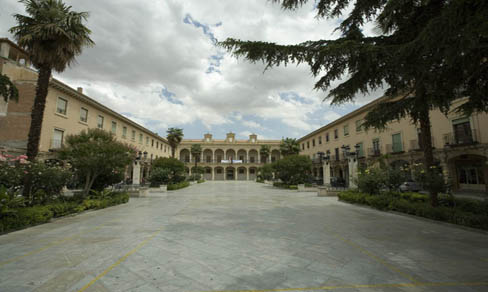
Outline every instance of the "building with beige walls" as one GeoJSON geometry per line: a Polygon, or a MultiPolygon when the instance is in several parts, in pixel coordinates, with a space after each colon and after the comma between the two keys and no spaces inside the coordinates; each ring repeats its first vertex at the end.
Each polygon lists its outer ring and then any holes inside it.
{"type": "MultiPolygon", "coordinates": [[[[44,114],[39,149],[40,157],[49,158],[54,151],[61,147],[66,136],[79,133],[83,130],[90,128],[98,128],[113,133],[117,140],[136,148],[140,154],[140,159],[128,170],[127,175],[134,183],[139,184],[143,177],[147,177],[151,160],[160,157],[169,157],[171,152],[170,147],[166,139],[105,106],[84,94],[82,88],[74,89],[52,77],[50,82],[44,114]]],[[[37,72],[31,68],[28,55],[14,43],[6,39],[0,39],[0,73],[8,76],[14,83],[19,91],[19,102],[12,101],[7,103],[0,97],[0,147],[6,152],[22,154],[26,152],[27,141],[31,118],[31,112],[34,102],[37,79],[37,72]]]]}
{"type": "Polygon", "coordinates": [[[212,134],[205,134],[203,139],[186,139],[179,145],[177,153],[180,160],[185,163],[187,173],[191,175],[191,171],[194,166],[196,161],[198,166],[204,167],[204,179],[209,180],[255,180],[257,175],[257,169],[265,163],[272,162],[281,158],[279,147],[282,140],[260,140],[257,135],[253,134],[246,140],[235,140],[235,133],[228,133],[225,140],[213,139],[212,134]],[[195,144],[200,144],[202,149],[201,155],[194,157],[191,153],[191,146],[195,144]],[[260,154],[261,145],[268,145],[270,148],[270,155],[266,157],[260,154]]]}
{"type": "MultiPolygon", "coordinates": [[[[407,119],[389,123],[386,129],[381,131],[371,129],[367,131],[363,129],[362,123],[366,115],[381,99],[380,98],[314,131],[299,139],[301,154],[309,155],[314,160],[314,175],[323,178],[325,184],[330,184],[331,177],[344,179],[348,185],[353,185],[357,172],[358,166],[374,164],[381,157],[394,167],[398,167],[420,162],[423,158],[423,153],[420,148],[419,137],[419,127],[407,119]]],[[[473,191],[486,192],[488,177],[488,114],[483,113],[464,116],[452,110],[447,116],[437,110],[430,112],[432,127],[432,144],[434,148],[435,160],[445,173],[456,191],[473,191]]],[[[460,100],[453,105],[454,109],[464,102],[460,100]]]]}

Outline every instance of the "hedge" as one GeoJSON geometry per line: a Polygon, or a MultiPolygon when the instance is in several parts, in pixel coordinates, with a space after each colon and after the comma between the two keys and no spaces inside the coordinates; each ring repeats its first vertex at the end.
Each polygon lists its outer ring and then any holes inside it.
{"type": "Polygon", "coordinates": [[[71,214],[79,213],[85,210],[94,209],[100,209],[128,202],[129,198],[129,195],[125,193],[115,193],[107,198],[99,199],[86,199],[80,202],[71,201],[65,202],[58,202],[42,206],[25,207],[17,209],[12,213],[7,216],[0,217],[0,233],[10,231],[12,231],[32,226],[49,222],[53,218],[59,217],[71,214]]]}
{"type": "Polygon", "coordinates": [[[184,188],[190,186],[190,182],[186,181],[185,181],[178,183],[174,184],[170,184],[167,186],[167,190],[169,191],[172,190],[176,190],[184,188]]]}
{"type": "Polygon", "coordinates": [[[275,187],[287,189],[294,190],[298,190],[298,186],[296,185],[288,185],[284,183],[280,182],[274,182],[273,185],[275,187]]]}
{"type": "Polygon", "coordinates": [[[390,210],[427,218],[480,229],[488,230],[488,202],[481,201],[472,199],[456,198],[444,195],[439,196],[439,206],[435,207],[431,207],[428,195],[413,193],[384,193],[375,195],[371,195],[355,191],[343,191],[338,196],[341,201],[357,204],[367,205],[380,210],[390,210]]]}

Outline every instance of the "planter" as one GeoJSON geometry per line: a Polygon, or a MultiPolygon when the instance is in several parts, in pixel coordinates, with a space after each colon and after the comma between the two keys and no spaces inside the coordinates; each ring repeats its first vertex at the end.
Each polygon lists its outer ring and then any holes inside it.
{"type": "Polygon", "coordinates": [[[318,195],[318,197],[337,197],[337,195],[341,192],[338,190],[336,190],[325,187],[318,187],[317,193],[318,195]]]}

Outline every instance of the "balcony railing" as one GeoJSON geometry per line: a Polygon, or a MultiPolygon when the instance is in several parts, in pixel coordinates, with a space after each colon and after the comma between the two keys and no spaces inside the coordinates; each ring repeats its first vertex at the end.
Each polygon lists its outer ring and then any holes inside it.
{"type": "Polygon", "coordinates": [[[386,153],[389,154],[403,153],[405,150],[403,143],[399,143],[401,144],[387,144],[385,145],[386,149],[386,153]]]}
{"type": "Polygon", "coordinates": [[[445,145],[454,146],[470,145],[471,144],[479,143],[477,130],[471,130],[471,131],[464,134],[454,133],[448,133],[443,135],[444,143],[445,145]]]}
{"type": "Polygon", "coordinates": [[[372,157],[376,157],[381,155],[381,149],[373,148],[368,148],[368,156],[372,157]]]}
{"type": "MultiPolygon", "coordinates": [[[[410,140],[410,146],[409,151],[420,151],[421,149],[420,141],[418,140],[410,140]]],[[[431,142],[432,148],[435,148],[435,142],[434,137],[431,137],[431,142]]]]}

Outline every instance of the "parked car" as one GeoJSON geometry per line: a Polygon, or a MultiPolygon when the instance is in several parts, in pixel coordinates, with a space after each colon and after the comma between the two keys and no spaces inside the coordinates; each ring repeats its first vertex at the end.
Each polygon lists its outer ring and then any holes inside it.
{"type": "Polygon", "coordinates": [[[332,187],[340,187],[345,188],[346,186],[346,182],[343,178],[339,177],[331,177],[330,179],[330,183],[332,187]]]}
{"type": "Polygon", "coordinates": [[[421,185],[417,182],[410,180],[411,181],[406,181],[399,186],[401,192],[418,192],[423,189],[422,188],[421,185]]]}

